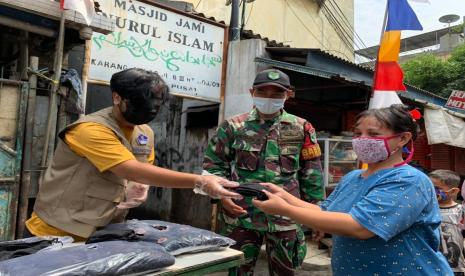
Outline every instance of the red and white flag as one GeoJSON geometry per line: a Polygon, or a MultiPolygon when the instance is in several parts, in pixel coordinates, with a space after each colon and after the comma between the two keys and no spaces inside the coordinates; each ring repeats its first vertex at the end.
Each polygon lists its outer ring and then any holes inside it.
{"type": "Polygon", "coordinates": [[[87,24],[90,25],[92,21],[95,12],[93,0],[60,0],[60,5],[62,9],[71,10],[73,10],[80,13],[84,18],[87,24]]]}

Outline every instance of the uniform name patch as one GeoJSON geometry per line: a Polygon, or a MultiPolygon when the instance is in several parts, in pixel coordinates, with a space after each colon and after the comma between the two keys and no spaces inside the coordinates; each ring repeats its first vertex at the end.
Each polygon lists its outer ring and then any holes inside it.
{"type": "Polygon", "coordinates": [[[133,146],[132,149],[132,153],[138,155],[149,155],[151,153],[152,149],[147,147],[137,147],[133,146]]]}
{"type": "Polygon", "coordinates": [[[301,154],[301,158],[304,160],[308,160],[316,158],[321,156],[321,152],[320,148],[318,144],[317,144],[310,145],[312,146],[302,148],[301,154]]]}

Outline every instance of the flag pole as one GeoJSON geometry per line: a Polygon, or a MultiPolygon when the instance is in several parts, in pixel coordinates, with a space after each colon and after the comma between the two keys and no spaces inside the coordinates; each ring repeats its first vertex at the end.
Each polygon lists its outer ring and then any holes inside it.
{"type": "Polygon", "coordinates": [[[388,12],[388,8],[389,0],[387,0],[386,3],[385,13],[384,16],[383,23],[380,36],[380,40],[378,50],[377,56],[376,57],[374,74],[373,81],[371,97],[369,98],[372,98],[374,93],[374,89],[376,82],[377,73],[378,69],[379,55],[383,38],[383,34],[384,35],[387,23],[388,12]]]}
{"type": "MultiPolygon", "coordinates": [[[[380,41],[379,44],[381,45],[383,37],[383,35],[385,31],[387,23],[388,9],[389,0],[387,0],[386,3],[385,13],[384,16],[382,29],[380,37],[380,41]]],[[[378,55],[379,53],[379,48],[378,50],[378,55]]]]}
{"type": "MultiPolygon", "coordinates": [[[[380,36],[380,39],[378,51],[375,62],[375,67],[373,79],[372,91],[370,99],[373,98],[374,94],[378,68],[379,53],[381,48],[381,46],[387,23],[388,9],[389,0],[387,0],[386,3],[385,13],[384,16],[383,23],[380,36]]],[[[366,170],[368,168],[368,164],[366,163],[359,163],[359,168],[362,169],[366,170]]],[[[370,103],[371,102],[368,102],[368,107],[370,103]]]]}

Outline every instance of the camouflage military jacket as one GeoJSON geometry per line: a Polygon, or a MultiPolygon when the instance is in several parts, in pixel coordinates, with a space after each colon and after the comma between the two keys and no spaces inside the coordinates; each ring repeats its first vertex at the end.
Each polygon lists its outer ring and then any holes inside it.
{"type": "MultiPolygon", "coordinates": [[[[249,113],[238,115],[224,122],[218,127],[216,135],[212,138],[206,152],[203,166],[208,172],[240,183],[253,182],[270,182],[282,186],[290,193],[308,202],[323,199],[322,176],[320,157],[321,153],[316,139],[314,127],[303,119],[285,112],[269,121],[264,121],[260,119],[257,111],[254,109],[249,113]]],[[[252,205],[250,197],[235,202],[246,210],[247,214],[240,217],[234,218],[224,211],[219,216],[225,223],[250,229],[273,232],[297,229],[297,225],[287,217],[267,215],[252,205]]]]}

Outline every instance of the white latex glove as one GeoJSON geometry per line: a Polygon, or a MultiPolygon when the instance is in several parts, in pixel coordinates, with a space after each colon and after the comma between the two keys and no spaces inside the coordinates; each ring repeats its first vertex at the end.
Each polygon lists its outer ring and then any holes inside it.
{"type": "Polygon", "coordinates": [[[118,205],[116,207],[120,209],[125,209],[134,208],[146,201],[148,193],[149,187],[149,185],[142,184],[137,182],[129,181],[126,186],[125,195],[125,200],[118,205]]]}
{"type": "Polygon", "coordinates": [[[198,176],[195,185],[194,192],[198,194],[208,195],[209,196],[216,199],[225,198],[231,198],[240,199],[243,197],[238,194],[224,188],[234,188],[239,186],[239,183],[231,181],[225,179],[211,174],[205,171],[203,171],[201,176],[198,176]]]}

